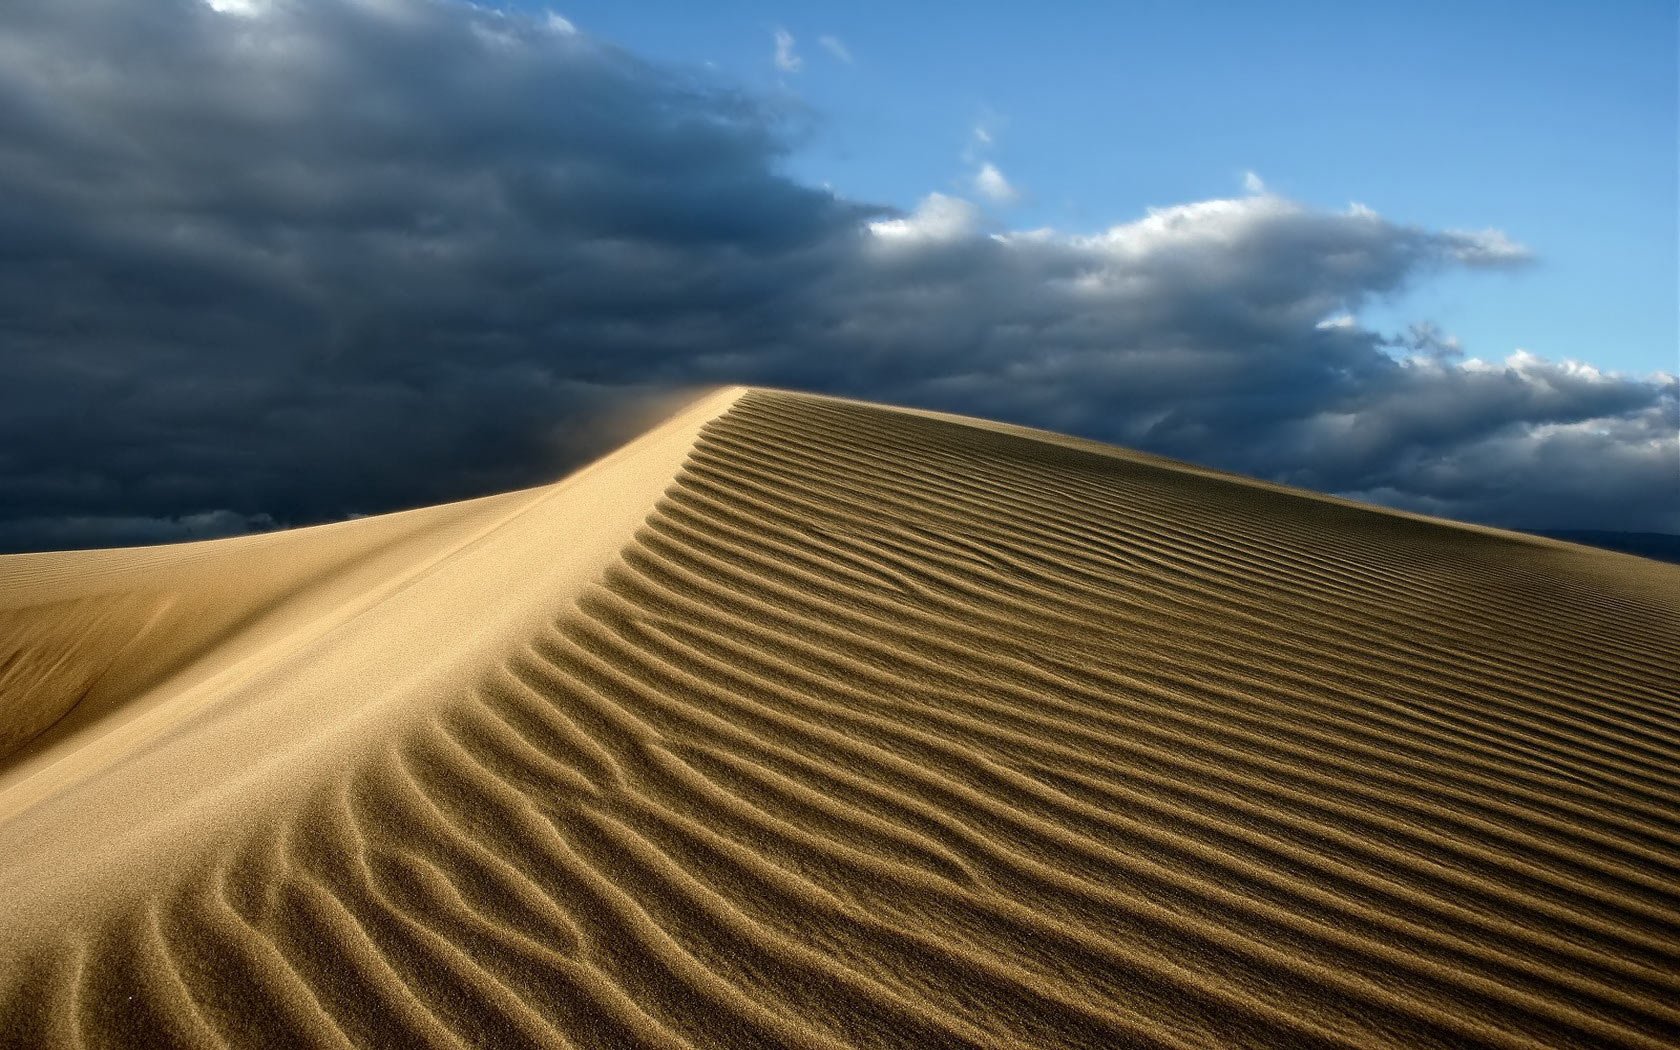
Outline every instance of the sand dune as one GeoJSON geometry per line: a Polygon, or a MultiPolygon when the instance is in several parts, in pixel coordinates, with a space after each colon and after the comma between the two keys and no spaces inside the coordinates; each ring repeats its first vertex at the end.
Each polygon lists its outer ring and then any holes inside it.
{"type": "Polygon", "coordinates": [[[1680,1029],[1680,568],[1558,542],[1386,512],[1030,430],[828,399],[736,388],[707,396],[628,447],[554,487],[284,534],[171,547],[0,558],[0,1044],[11,1046],[1381,1047],[1673,1046],[1680,1029]]]}

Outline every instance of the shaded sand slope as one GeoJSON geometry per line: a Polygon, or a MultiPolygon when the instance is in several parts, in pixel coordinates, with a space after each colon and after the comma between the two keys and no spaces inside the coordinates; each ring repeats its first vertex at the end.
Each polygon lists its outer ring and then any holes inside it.
{"type": "Polygon", "coordinates": [[[668,485],[702,425],[739,393],[729,390],[707,398],[623,450],[560,484],[481,500],[294,532],[181,546],[0,557],[0,715],[12,734],[0,767],[0,929],[56,924],[55,894],[98,900],[147,885],[136,869],[158,862],[172,868],[227,830],[259,821],[259,809],[294,798],[319,773],[338,772],[406,726],[433,717],[436,701],[466,689],[599,576],[668,485]]]}
{"type": "Polygon", "coordinates": [[[1680,568],[1544,540],[1392,514],[1017,428],[781,393],[718,393],[618,455],[552,489],[277,537],[308,570],[247,592],[232,578],[257,541],[198,545],[239,610],[195,628],[154,616],[146,570],[189,548],[0,561],[0,581],[33,577],[31,602],[6,600],[0,640],[35,654],[4,665],[4,718],[40,721],[81,689],[103,698],[93,715],[24,745],[0,789],[0,1041],[9,1045],[1294,1047],[1673,1046],[1680,1014],[1680,568]],[[130,572],[116,591],[90,583],[115,558],[130,572]]]}

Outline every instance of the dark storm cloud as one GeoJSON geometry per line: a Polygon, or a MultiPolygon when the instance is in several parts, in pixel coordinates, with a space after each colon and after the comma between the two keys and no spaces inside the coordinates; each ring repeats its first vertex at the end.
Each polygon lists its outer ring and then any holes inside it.
{"type": "Polygon", "coordinates": [[[651,65],[553,21],[428,0],[185,0],[14,0],[0,7],[0,549],[150,541],[330,519],[542,482],[610,438],[583,417],[621,391],[705,381],[775,383],[951,409],[1079,432],[1238,470],[1439,513],[1514,524],[1679,531],[1674,381],[1625,379],[1520,355],[1494,366],[1470,360],[1432,328],[1391,336],[1324,321],[1445,267],[1515,266],[1526,254],[1497,234],[1420,230],[1366,212],[1316,212],[1267,194],[1169,208],[1099,234],[988,233],[971,204],[933,195],[907,216],[842,200],[779,173],[803,114],[694,72],[651,65]]]}

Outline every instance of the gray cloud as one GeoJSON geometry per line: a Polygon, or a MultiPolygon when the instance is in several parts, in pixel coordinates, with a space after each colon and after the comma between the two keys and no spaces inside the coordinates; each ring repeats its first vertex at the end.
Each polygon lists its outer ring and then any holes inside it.
{"type": "Polygon", "coordinates": [[[12,549],[152,540],[318,521],[539,483],[621,435],[588,420],[620,393],[705,381],[776,383],[975,413],[1077,432],[1267,477],[1454,516],[1516,525],[1680,531],[1675,380],[1622,378],[1523,355],[1484,365],[1429,327],[1393,336],[1327,321],[1445,268],[1518,266],[1527,255],[1498,232],[1430,231],[1361,210],[1319,212],[1266,193],[1168,208],[1098,234],[993,232],[970,203],[934,194],[908,215],[841,199],[780,173],[805,115],[699,72],[653,65],[553,21],[434,0],[252,0],[220,12],[199,0],[11,0],[0,15],[0,545],[12,549]]]}

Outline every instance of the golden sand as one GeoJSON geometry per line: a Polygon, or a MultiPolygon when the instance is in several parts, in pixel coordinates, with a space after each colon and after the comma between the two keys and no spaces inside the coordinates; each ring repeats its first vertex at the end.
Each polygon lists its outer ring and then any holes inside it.
{"type": "Polygon", "coordinates": [[[0,558],[0,1046],[753,1047],[1666,1047],[1680,1031],[1680,567],[1525,536],[1393,513],[1022,428],[801,395],[735,388],[709,394],[626,448],[556,485],[464,503],[277,534],[177,546],[0,558]]]}

